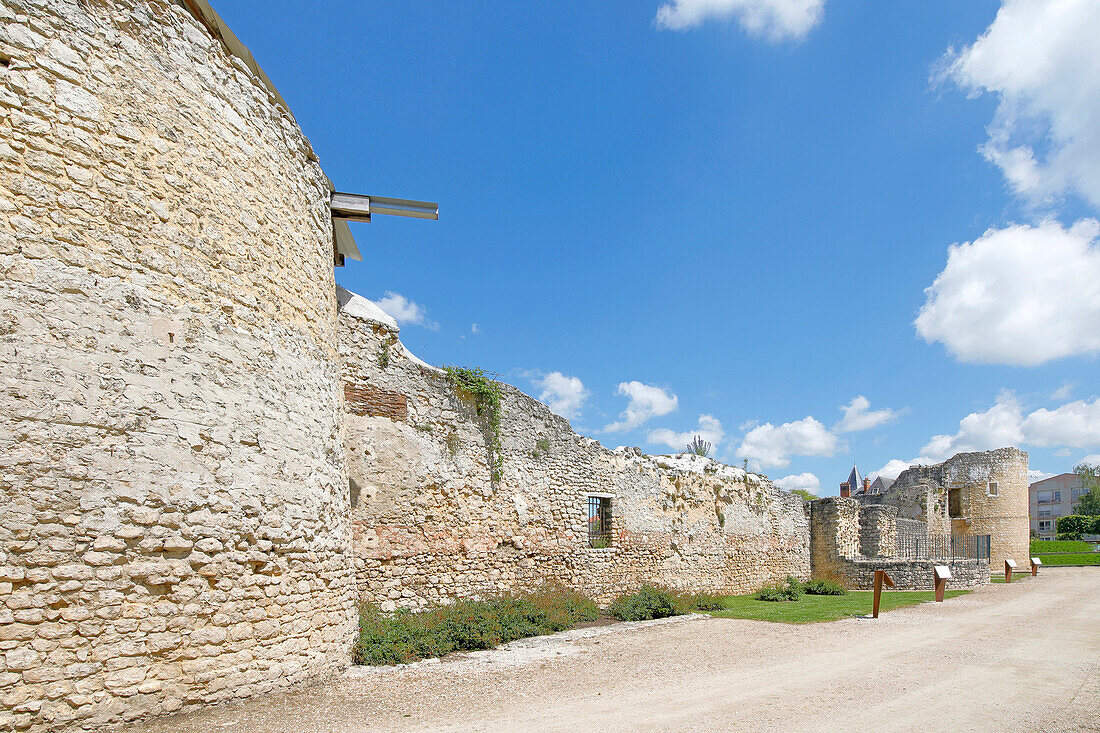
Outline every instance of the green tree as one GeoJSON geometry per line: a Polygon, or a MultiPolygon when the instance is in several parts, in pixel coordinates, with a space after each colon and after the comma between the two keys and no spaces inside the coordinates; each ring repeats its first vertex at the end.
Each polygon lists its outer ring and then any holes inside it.
{"type": "Polygon", "coordinates": [[[807,490],[799,488],[790,489],[790,492],[801,497],[804,501],[811,501],[819,498],[807,490]]]}
{"type": "Polygon", "coordinates": [[[1100,467],[1083,463],[1075,467],[1075,471],[1081,478],[1083,487],[1085,491],[1080,498],[1080,503],[1074,512],[1080,515],[1093,516],[1100,515],[1100,467]]]}

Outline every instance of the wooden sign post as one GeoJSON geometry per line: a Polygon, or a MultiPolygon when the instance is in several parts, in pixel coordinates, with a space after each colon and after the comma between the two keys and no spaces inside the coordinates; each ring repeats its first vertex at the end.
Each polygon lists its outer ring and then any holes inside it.
{"type": "Polygon", "coordinates": [[[872,617],[877,619],[879,615],[880,599],[883,586],[894,588],[895,584],[886,572],[880,569],[875,569],[874,574],[873,609],[872,617]]]}
{"type": "Polygon", "coordinates": [[[1005,560],[1005,582],[1010,584],[1013,569],[1017,568],[1017,564],[1015,560],[1010,558],[1005,560]]]}
{"type": "Polygon", "coordinates": [[[1041,558],[1037,557],[1030,557],[1031,565],[1031,572],[1032,576],[1036,576],[1039,567],[1042,563],[1041,558]]]}
{"type": "Polygon", "coordinates": [[[947,580],[952,578],[949,566],[934,566],[935,598],[935,602],[943,602],[947,580]]]}

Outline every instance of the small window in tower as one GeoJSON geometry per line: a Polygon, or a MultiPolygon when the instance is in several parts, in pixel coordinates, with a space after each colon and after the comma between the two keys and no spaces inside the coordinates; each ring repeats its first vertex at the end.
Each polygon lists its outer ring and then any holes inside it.
{"type": "Polygon", "coordinates": [[[610,497],[589,496],[587,505],[588,545],[593,548],[606,548],[611,546],[612,515],[610,497]]]}
{"type": "Polygon", "coordinates": [[[991,497],[997,497],[999,494],[999,490],[997,482],[989,482],[987,489],[987,495],[991,497]]]}

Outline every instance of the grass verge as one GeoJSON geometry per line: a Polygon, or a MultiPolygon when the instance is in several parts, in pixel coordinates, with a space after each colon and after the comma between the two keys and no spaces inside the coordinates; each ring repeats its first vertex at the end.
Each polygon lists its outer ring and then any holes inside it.
{"type": "Polygon", "coordinates": [[[1093,543],[1082,541],[1032,540],[1030,544],[1030,553],[1032,556],[1050,553],[1088,553],[1093,551],[1094,547],[1093,543]]]}
{"type": "MultiPolygon", "coordinates": [[[[873,591],[851,591],[846,595],[805,595],[793,602],[779,602],[756,600],[753,594],[722,597],[722,610],[708,612],[714,617],[737,618],[799,624],[832,621],[859,615],[870,615],[872,609],[873,591]]],[[[884,591],[880,603],[880,612],[934,600],[934,591],[884,591]]],[[[945,593],[945,598],[952,598],[971,592],[967,590],[950,590],[945,593]]]]}
{"type": "MultiPolygon", "coordinates": [[[[1030,573],[1030,567],[1026,568],[1018,568],[1013,572],[1012,581],[1014,583],[1029,579],[1032,577],[1030,573]]],[[[1004,572],[991,573],[991,583],[1005,583],[1004,572]]]]}
{"type": "Polygon", "coordinates": [[[1100,553],[1089,552],[1091,553],[1062,554],[1038,555],[1045,566],[1077,566],[1100,565],[1100,553]]]}

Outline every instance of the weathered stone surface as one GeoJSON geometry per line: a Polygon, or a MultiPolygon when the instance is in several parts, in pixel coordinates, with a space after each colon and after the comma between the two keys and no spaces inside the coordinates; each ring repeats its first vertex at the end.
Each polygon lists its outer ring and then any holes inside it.
{"type": "MultiPolygon", "coordinates": [[[[392,395],[390,403],[407,405],[404,416],[368,414],[349,405],[345,438],[352,486],[355,559],[358,593],[386,608],[415,607],[452,598],[527,588],[552,580],[577,588],[603,601],[647,581],[681,589],[744,592],[788,575],[809,576],[808,522],[801,499],[777,488],[765,479],[702,457],[647,457],[635,449],[610,450],[573,432],[567,421],[513,387],[503,385],[503,476],[492,481],[484,423],[469,395],[458,394],[442,371],[425,365],[406,351],[392,325],[350,313],[346,307],[337,320],[345,383],[364,393],[392,395]],[[588,547],[587,497],[594,494],[612,497],[613,535],[609,548],[588,547]]],[[[345,292],[339,301],[355,304],[345,292]]]]}
{"type": "Polygon", "coordinates": [[[326,674],[346,663],[353,620],[347,486],[339,437],[342,399],[335,347],[335,302],[327,183],[302,132],[273,95],[180,5],[157,0],[0,0],[0,51],[13,61],[0,70],[0,514],[0,728],[98,727],[113,721],[246,695],[326,674]],[[245,633],[237,621],[265,633],[245,633]]]}

